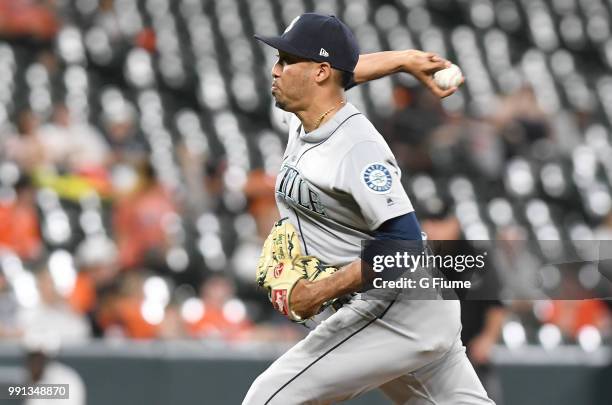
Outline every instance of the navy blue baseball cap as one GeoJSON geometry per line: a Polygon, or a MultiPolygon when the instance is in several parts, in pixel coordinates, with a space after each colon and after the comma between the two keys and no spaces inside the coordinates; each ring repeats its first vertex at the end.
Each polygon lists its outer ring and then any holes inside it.
{"type": "Polygon", "coordinates": [[[350,28],[333,15],[325,15],[314,13],[304,13],[294,19],[281,36],[261,36],[256,34],[255,38],[277,49],[295,56],[319,62],[328,62],[333,68],[351,73],[353,73],[359,57],[359,46],[350,28]]]}

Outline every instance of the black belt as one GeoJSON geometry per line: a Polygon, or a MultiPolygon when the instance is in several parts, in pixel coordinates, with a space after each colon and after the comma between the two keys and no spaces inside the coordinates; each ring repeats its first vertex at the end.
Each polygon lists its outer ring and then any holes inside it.
{"type": "Polygon", "coordinates": [[[337,311],[352,300],[355,294],[347,294],[347,295],[337,298],[330,306],[336,311],[337,311]]]}

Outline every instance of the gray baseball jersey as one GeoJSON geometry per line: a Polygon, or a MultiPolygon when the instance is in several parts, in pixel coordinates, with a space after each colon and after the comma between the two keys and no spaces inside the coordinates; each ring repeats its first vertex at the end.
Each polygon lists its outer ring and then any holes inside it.
{"type": "MultiPolygon", "coordinates": [[[[377,387],[396,404],[492,404],[468,360],[460,340],[459,302],[386,299],[367,300],[354,298],[322,322],[304,339],[278,359],[254,381],[242,405],[283,404],[330,404],[351,398],[377,387]]],[[[318,129],[305,134],[297,117],[290,115],[288,144],[276,185],[276,195],[279,211],[299,230],[303,252],[317,257],[329,264],[342,266],[359,258],[362,239],[372,238],[373,231],[387,220],[412,211],[412,206],[400,182],[400,170],[390,150],[381,136],[367,119],[352,104],[348,104],[318,129]]]]}
{"type": "Polygon", "coordinates": [[[401,173],[394,156],[383,138],[366,117],[349,102],[318,129],[306,133],[296,115],[289,114],[289,138],[281,169],[276,181],[276,198],[281,217],[289,217],[290,222],[299,230],[303,253],[313,255],[330,265],[345,265],[359,257],[361,241],[372,238],[372,232],[387,220],[413,211],[412,205],[400,181],[401,173]]]}

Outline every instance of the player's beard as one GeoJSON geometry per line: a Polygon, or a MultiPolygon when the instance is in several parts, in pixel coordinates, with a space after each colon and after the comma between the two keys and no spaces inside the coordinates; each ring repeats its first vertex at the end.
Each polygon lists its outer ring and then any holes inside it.
{"type": "Polygon", "coordinates": [[[281,92],[281,93],[272,94],[275,100],[275,106],[285,111],[294,113],[300,104],[295,98],[291,96],[292,92],[290,95],[281,92]]]}
{"type": "Polygon", "coordinates": [[[275,106],[285,111],[287,111],[285,107],[285,104],[280,101],[277,98],[275,101],[275,106]]]}
{"type": "Polygon", "coordinates": [[[287,111],[286,108],[286,103],[283,103],[275,93],[274,89],[271,94],[275,100],[275,106],[285,111],[287,111]]]}
{"type": "Polygon", "coordinates": [[[283,110],[283,111],[292,112],[294,112],[288,109],[288,105],[287,100],[283,100],[280,98],[275,96],[275,106],[283,110]]]}

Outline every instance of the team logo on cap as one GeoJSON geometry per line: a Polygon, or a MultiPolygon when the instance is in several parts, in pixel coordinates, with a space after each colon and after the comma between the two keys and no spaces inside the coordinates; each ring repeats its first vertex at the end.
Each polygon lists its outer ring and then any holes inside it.
{"type": "Polygon", "coordinates": [[[369,190],[375,193],[382,194],[388,193],[392,186],[392,177],[390,172],[384,164],[380,163],[374,163],[367,166],[362,172],[362,178],[369,190]]]}
{"type": "Polygon", "coordinates": [[[283,33],[284,34],[291,30],[294,26],[295,24],[301,16],[296,16],[287,27],[283,33]]]}

